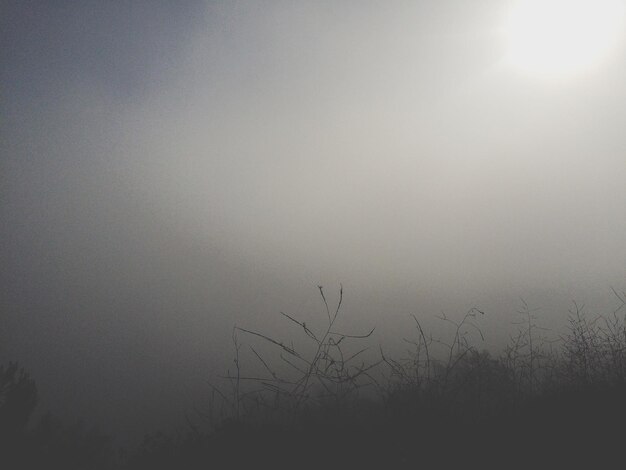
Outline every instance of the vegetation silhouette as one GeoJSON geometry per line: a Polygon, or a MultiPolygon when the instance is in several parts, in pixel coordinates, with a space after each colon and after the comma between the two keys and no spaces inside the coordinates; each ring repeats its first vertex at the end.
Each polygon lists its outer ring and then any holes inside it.
{"type": "Polygon", "coordinates": [[[622,448],[626,432],[626,294],[613,291],[620,304],[610,315],[590,317],[583,306],[573,305],[566,330],[559,336],[542,329],[536,312],[523,301],[508,344],[498,356],[481,347],[483,336],[481,325],[489,315],[474,307],[457,319],[442,315],[439,319],[452,330],[448,337],[435,337],[424,329],[417,316],[412,316],[413,334],[401,340],[408,348],[405,357],[393,358],[380,346],[371,345],[373,329],[348,334],[338,327],[344,298],[340,288],[338,304],[331,308],[322,286],[318,288],[324,309],[319,324],[310,324],[289,314],[281,314],[300,336],[302,341],[283,340],[268,333],[240,327],[233,328],[233,366],[221,377],[222,383],[210,384],[210,402],[187,416],[183,430],[148,434],[141,445],[115,458],[109,440],[96,431],[78,425],[69,426],[47,414],[36,425],[27,425],[38,400],[34,381],[14,363],[0,369],[0,425],[2,440],[2,468],[64,468],[137,470],[231,468],[412,468],[448,468],[463,465],[497,468],[611,466],[623,461],[622,448]],[[257,363],[248,373],[248,359],[257,363]]]}
{"type": "Polygon", "coordinates": [[[24,432],[30,416],[37,404],[37,389],[35,383],[23,369],[19,367],[17,363],[9,363],[9,366],[0,366],[0,436],[4,440],[21,435],[24,432]]]}
{"type": "Polygon", "coordinates": [[[110,439],[93,428],[88,429],[81,423],[68,425],[49,413],[44,414],[35,425],[28,426],[37,405],[37,386],[26,371],[14,362],[6,366],[0,366],[0,467],[14,470],[49,469],[61,469],[76,470],[91,469],[95,470],[113,468],[115,461],[110,439]]]}
{"type": "Polygon", "coordinates": [[[187,417],[188,431],[177,436],[153,435],[126,463],[127,469],[204,468],[247,468],[254,465],[271,468],[415,468],[430,465],[441,469],[459,465],[479,465],[484,468],[572,467],[622,461],[621,447],[626,434],[626,294],[613,291],[621,305],[609,315],[590,319],[581,307],[574,304],[565,333],[549,340],[534,311],[522,300],[515,332],[499,357],[475,345],[483,340],[480,324],[486,314],[474,307],[457,320],[441,315],[440,320],[452,327],[451,338],[441,339],[426,333],[414,315],[415,337],[402,340],[411,347],[405,358],[393,359],[380,348],[372,359],[373,350],[364,345],[374,330],[349,335],[336,330],[343,299],[342,288],[335,309],[330,307],[323,289],[319,287],[324,310],[322,324],[316,327],[285,313],[280,314],[302,334],[303,342],[285,341],[266,333],[237,327],[233,331],[234,367],[223,376],[225,386],[212,385],[212,400],[207,410],[196,411],[195,420],[187,417]],[[262,373],[247,374],[242,368],[244,349],[239,336],[243,334],[259,342],[247,348],[262,373]]]}

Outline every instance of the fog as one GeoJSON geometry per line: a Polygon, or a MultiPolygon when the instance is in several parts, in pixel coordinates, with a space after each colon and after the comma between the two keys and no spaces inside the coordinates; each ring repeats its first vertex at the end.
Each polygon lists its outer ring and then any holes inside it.
{"type": "Polygon", "coordinates": [[[18,359],[37,380],[44,408],[98,422],[109,431],[134,437],[176,420],[208,393],[204,382],[230,366],[232,326],[239,325],[287,335],[279,311],[310,317],[323,313],[316,285],[323,285],[331,300],[336,300],[340,282],[345,288],[345,329],[366,330],[376,325],[375,342],[390,343],[408,327],[412,312],[436,329],[435,314],[460,315],[475,305],[485,311],[486,346],[503,340],[522,298],[541,310],[542,325],[560,325],[574,299],[594,311],[611,311],[611,285],[624,289],[626,278],[626,136],[626,50],[621,39],[609,58],[588,71],[557,79],[534,77],[506,65],[502,20],[509,2],[447,2],[190,2],[170,7],[168,2],[8,1],[0,6],[0,281],[0,363],[18,359]]]}

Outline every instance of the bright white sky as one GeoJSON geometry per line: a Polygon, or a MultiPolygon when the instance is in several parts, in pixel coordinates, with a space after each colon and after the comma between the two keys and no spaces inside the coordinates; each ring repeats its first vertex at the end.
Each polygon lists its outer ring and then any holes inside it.
{"type": "Polygon", "coordinates": [[[604,62],[608,62],[615,58],[615,48],[623,37],[624,19],[624,2],[619,0],[602,0],[598,1],[582,0],[521,0],[512,4],[505,17],[503,30],[507,41],[506,63],[530,74],[546,78],[572,79],[576,74],[597,70],[604,62]]]}

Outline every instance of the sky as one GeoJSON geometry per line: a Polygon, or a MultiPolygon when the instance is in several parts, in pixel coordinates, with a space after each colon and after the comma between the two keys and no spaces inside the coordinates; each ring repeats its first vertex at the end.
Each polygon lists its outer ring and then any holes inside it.
{"type": "Polygon", "coordinates": [[[68,1],[0,1],[0,362],[18,360],[28,368],[39,385],[43,405],[62,413],[93,419],[112,431],[139,435],[177,416],[209,393],[204,382],[230,365],[232,326],[239,325],[287,335],[278,312],[285,311],[313,320],[323,313],[316,285],[324,285],[332,302],[343,283],[346,327],[366,330],[376,325],[376,341],[390,343],[407,329],[413,312],[436,329],[435,314],[461,315],[475,305],[485,311],[487,339],[496,345],[513,321],[522,298],[541,310],[541,321],[550,326],[561,324],[574,299],[595,312],[608,312],[616,304],[610,288],[626,289],[626,51],[623,27],[605,54],[591,65],[561,74],[529,69],[511,63],[504,24],[515,2],[502,0],[416,2],[68,1]]]}

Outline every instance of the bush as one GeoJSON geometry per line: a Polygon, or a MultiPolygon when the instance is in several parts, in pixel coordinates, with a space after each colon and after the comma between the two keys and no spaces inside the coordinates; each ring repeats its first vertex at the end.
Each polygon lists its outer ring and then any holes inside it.
{"type": "Polygon", "coordinates": [[[403,339],[411,348],[405,358],[389,358],[381,349],[379,358],[366,362],[366,343],[374,330],[362,335],[339,333],[335,328],[343,299],[342,289],[336,308],[331,309],[320,286],[326,321],[317,328],[289,315],[281,314],[301,332],[306,344],[283,341],[264,333],[236,327],[233,334],[235,368],[223,376],[228,388],[214,386],[211,407],[190,425],[193,438],[163,438],[136,455],[130,468],[169,468],[176,462],[185,462],[186,468],[199,468],[210,462],[218,467],[239,468],[267,464],[274,468],[400,468],[432,465],[442,468],[474,462],[493,468],[531,465],[576,466],[587,460],[595,462],[620,456],[619,432],[626,421],[624,374],[626,343],[626,327],[621,311],[626,303],[619,294],[621,305],[612,315],[588,320],[582,308],[575,306],[570,315],[568,331],[556,341],[545,339],[535,313],[524,301],[515,333],[501,355],[496,356],[474,345],[483,339],[480,324],[484,312],[472,307],[459,321],[443,316],[439,318],[454,328],[450,340],[427,335],[415,315],[416,339],[403,339]],[[249,335],[274,348],[287,372],[278,373],[277,366],[252,345],[248,348],[264,373],[248,374],[242,367],[243,346],[236,333],[249,335]]]}
{"type": "Polygon", "coordinates": [[[0,468],[20,469],[29,470],[34,469],[97,470],[110,468],[114,465],[113,452],[109,438],[94,429],[87,429],[82,424],[68,425],[48,413],[35,426],[28,426],[30,420],[37,403],[37,386],[26,371],[14,362],[5,367],[0,365],[0,468]]]}

